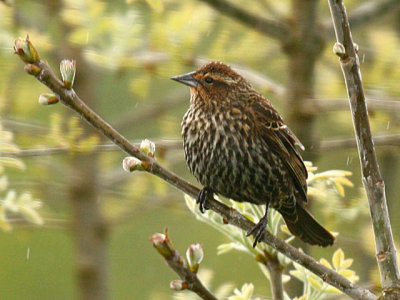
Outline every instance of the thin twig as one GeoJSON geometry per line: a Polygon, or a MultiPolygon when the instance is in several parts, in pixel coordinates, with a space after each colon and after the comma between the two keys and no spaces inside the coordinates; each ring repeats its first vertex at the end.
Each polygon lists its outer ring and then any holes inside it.
{"type": "MultiPolygon", "coordinates": [[[[355,137],[347,138],[328,140],[322,140],[317,148],[317,151],[328,151],[342,149],[353,148],[355,149],[357,145],[355,137]]],[[[373,136],[374,144],[376,146],[383,146],[381,145],[390,146],[400,146],[400,133],[398,134],[378,134],[373,136]]]]}
{"type": "MultiPolygon", "coordinates": [[[[348,99],[344,98],[338,98],[336,99],[310,99],[306,100],[313,103],[313,105],[317,107],[319,112],[326,112],[348,110],[349,108],[349,104],[348,99]]],[[[400,113],[400,100],[378,99],[366,98],[367,104],[369,110],[381,110],[388,111],[396,113],[400,113]]]]}
{"type": "Polygon", "coordinates": [[[267,36],[275,38],[284,43],[288,41],[289,36],[289,32],[287,24],[283,22],[272,20],[267,19],[256,15],[225,0],[199,0],[202,2],[206,3],[221,13],[234,19],[241,23],[242,23],[267,36]]]}
{"type": "MultiPolygon", "coordinates": [[[[26,149],[22,149],[17,152],[13,151],[8,152],[6,151],[2,151],[2,156],[25,157],[46,156],[53,155],[57,155],[71,153],[87,153],[92,151],[95,152],[101,152],[120,151],[120,148],[114,144],[108,143],[110,144],[101,144],[93,146],[93,148],[89,149],[86,146],[82,147],[78,145],[74,145],[73,147],[54,147],[46,148],[26,149]]],[[[179,149],[183,148],[181,140],[158,140],[155,141],[158,151],[179,149]]],[[[141,145],[139,141],[132,141],[132,145],[137,148],[141,145]]]]}
{"type": "Polygon", "coordinates": [[[383,299],[400,299],[395,297],[400,297],[400,276],[395,247],[392,234],[386,200],[384,182],[381,176],[375,150],[370,127],[367,108],[362,84],[359,60],[354,45],[344,4],[342,0],[329,0],[329,3],[337,41],[334,50],[340,58],[340,62],[346,84],[349,99],[352,113],[353,123],[355,131],[361,166],[364,187],[366,191],[369,203],[372,222],[374,231],[377,256],[377,262],[380,270],[383,299]],[[392,298],[391,295],[397,295],[392,298]]]}
{"type": "Polygon", "coordinates": [[[174,247],[168,235],[168,231],[166,228],[164,234],[157,233],[153,235],[150,239],[153,245],[159,253],[163,256],[169,267],[177,273],[182,280],[181,289],[188,289],[194,292],[201,298],[205,300],[218,300],[202,283],[198,277],[196,273],[189,269],[184,259],[174,247]]]}
{"type": "MultiPolygon", "coordinates": [[[[100,132],[107,137],[124,151],[142,161],[142,165],[146,166],[146,171],[155,175],[192,197],[197,197],[200,190],[196,187],[169,170],[165,168],[154,158],[147,155],[134,146],[122,135],[107,123],[84,103],[72,89],[67,89],[54,73],[48,64],[43,61],[39,61],[32,64],[27,64],[25,69],[35,71],[35,77],[54,92],[59,98],[61,103],[69,107],[73,110],[100,132]]],[[[266,243],[290,259],[295,261],[321,278],[329,284],[335,287],[354,299],[377,299],[375,295],[368,290],[363,288],[348,280],[335,271],[323,265],[310,256],[301,252],[296,248],[266,231],[262,241],[266,243]]],[[[247,231],[254,227],[255,224],[232,208],[214,199],[210,199],[209,203],[211,209],[223,217],[228,223],[247,231]]],[[[15,50],[21,57],[23,49],[20,48],[15,50]]]]}
{"type": "MultiPolygon", "coordinates": [[[[78,145],[74,145],[73,149],[69,147],[62,147],[23,149],[17,152],[11,151],[12,152],[3,151],[2,156],[23,157],[29,157],[44,156],[65,154],[72,153],[85,153],[90,152],[86,147],[81,147],[78,145]]],[[[356,148],[356,141],[354,137],[349,138],[329,139],[321,141],[317,147],[311,150],[313,151],[329,151],[341,149],[356,148]]],[[[375,146],[400,146],[400,133],[389,134],[383,133],[379,133],[373,136],[375,146]]],[[[181,140],[167,140],[163,139],[161,140],[153,140],[157,147],[157,151],[172,150],[180,150],[184,148],[181,140]]],[[[114,144],[101,144],[93,147],[90,151],[102,152],[120,151],[120,148],[114,144]]],[[[139,141],[130,141],[137,149],[141,143],[139,141]]]]}

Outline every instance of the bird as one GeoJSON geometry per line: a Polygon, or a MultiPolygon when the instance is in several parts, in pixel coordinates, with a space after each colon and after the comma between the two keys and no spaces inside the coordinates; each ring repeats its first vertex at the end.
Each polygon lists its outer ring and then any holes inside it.
{"type": "Polygon", "coordinates": [[[307,171],[302,158],[296,146],[304,151],[304,146],[284,122],[279,113],[263,95],[254,89],[248,81],[226,64],[214,61],[206,64],[195,71],[185,74],[171,77],[171,79],[188,86],[190,90],[190,103],[181,123],[185,159],[191,172],[203,186],[198,195],[196,200],[202,213],[209,208],[208,202],[215,193],[239,202],[248,202],[259,205],[266,205],[265,215],[247,232],[247,236],[254,236],[253,248],[263,239],[268,221],[269,206],[278,211],[282,216],[290,232],[304,242],[325,247],[333,244],[335,239],[306,209],[307,199],[307,171]]]}

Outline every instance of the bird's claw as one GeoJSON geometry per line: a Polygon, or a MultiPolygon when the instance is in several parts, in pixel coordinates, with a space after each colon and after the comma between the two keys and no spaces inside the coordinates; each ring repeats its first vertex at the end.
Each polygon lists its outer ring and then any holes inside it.
{"type": "Polygon", "coordinates": [[[247,232],[246,236],[248,237],[252,235],[254,235],[254,239],[253,248],[255,248],[257,244],[257,243],[261,242],[264,236],[268,220],[266,214],[262,219],[247,232]]]}
{"type": "Polygon", "coordinates": [[[255,248],[257,244],[258,243],[263,239],[265,231],[265,227],[264,226],[260,226],[260,223],[257,224],[247,232],[246,236],[248,237],[252,235],[254,235],[254,239],[253,248],[255,248]]]}
{"type": "Polygon", "coordinates": [[[199,208],[202,214],[203,212],[204,214],[205,210],[211,209],[210,208],[208,201],[209,199],[213,197],[213,191],[209,188],[206,187],[206,188],[201,189],[196,200],[196,204],[197,202],[199,204],[199,208]]]}

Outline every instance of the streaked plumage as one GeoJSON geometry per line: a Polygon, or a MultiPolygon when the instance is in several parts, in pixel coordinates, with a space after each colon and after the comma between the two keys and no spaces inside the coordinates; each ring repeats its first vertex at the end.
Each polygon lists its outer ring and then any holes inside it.
{"type": "MultiPolygon", "coordinates": [[[[214,192],[240,202],[244,201],[256,204],[266,204],[281,212],[290,231],[306,242],[323,246],[332,245],[334,237],[313,219],[303,207],[307,200],[307,172],[302,159],[295,145],[303,146],[285,124],[273,106],[242,77],[225,64],[213,61],[194,72],[171,78],[190,86],[191,97],[190,106],[182,121],[182,133],[185,156],[189,169],[204,187],[198,199],[202,210],[208,197],[214,192]]],[[[267,221],[265,216],[250,233],[256,236],[255,245],[262,236],[267,221]]]]}

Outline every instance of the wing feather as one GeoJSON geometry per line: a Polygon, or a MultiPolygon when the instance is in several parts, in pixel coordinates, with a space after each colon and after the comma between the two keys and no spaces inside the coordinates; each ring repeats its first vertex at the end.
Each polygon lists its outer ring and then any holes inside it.
{"type": "Polygon", "coordinates": [[[273,106],[266,100],[261,95],[259,99],[252,104],[252,109],[258,122],[261,135],[272,151],[281,157],[284,164],[288,170],[298,191],[302,197],[301,200],[305,202],[307,201],[307,185],[306,181],[308,174],[302,158],[295,145],[305,148],[298,139],[289,129],[273,106]]]}

